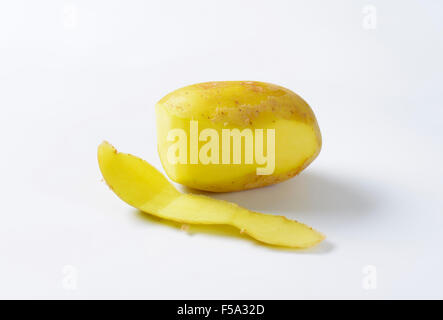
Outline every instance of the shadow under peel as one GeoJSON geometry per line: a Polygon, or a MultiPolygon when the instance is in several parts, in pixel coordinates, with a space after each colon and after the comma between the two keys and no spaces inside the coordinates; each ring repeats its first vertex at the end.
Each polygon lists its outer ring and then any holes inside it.
{"type": "Polygon", "coordinates": [[[259,241],[246,234],[242,234],[238,229],[229,225],[220,225],[186,224],[164,219],[151,215],[140,210],[136,210],[135,215],[136,213],[137,218],[155,225],[167,226],[179,232],[186,232],[187,235],[192,236],[200,234],[219,237],[227,237],[235,239],[247,240],[258,247],[275,251],[294,252],[299,253],[322,254],[330,252],[333,247],[328,241],[324,241],[317,245],[311,248],[305,249],[270,245],[259,241]],[[182,227],[186,225],[186,229],[182,227]]]}

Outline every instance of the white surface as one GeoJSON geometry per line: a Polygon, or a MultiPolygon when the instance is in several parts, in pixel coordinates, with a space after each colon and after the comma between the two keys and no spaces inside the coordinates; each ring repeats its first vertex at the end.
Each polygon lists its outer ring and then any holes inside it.
{"type": "Polygon", "coordinates": [[[443,4],[436,1],[146,1],[15,1],[0,3],[0,138],[1,145],[0,298],[442,298],[443,158],[443,76],[443,4]],[[310,251],[276,250],[256,244],[248,239],[201,232],[191,234],[141,215],[118,199],[102,182],[96,161],[96,147],[105,138],[120,150],[140,156],[161,169],[156,150],[154,104],[168,92],[185,85],[210,80],[261,80],[286,86],[303,96],[316,112],[325,143],[318,159],[298,177],[275,186],[241,193],[221,194],[215,197],[231,200],[254,210],[282,214],[309,224],[328,235],[327,241],[310,251]],[[363,7],[369,3],[377,7],[377,29],[369,30],[362,28],[363,7]],[[364,290],[362,269],[369,264],[377,267],[377,289],[364,290]]]}

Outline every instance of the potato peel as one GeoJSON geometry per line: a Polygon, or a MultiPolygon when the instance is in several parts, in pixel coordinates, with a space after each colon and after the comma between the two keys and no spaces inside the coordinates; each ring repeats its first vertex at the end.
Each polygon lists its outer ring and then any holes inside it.
{"type": "Polygon", "coordinates": [[[250,211],[233,203],[200,195],[181,193],[156,169],[145,161],[132,155],[118,152],[111,144],[104,142],[98,148],[98,163],[104,179],[113,192],[126,203],[146,213],[162,218],[185,224],[199,224],[230,225],[238,229],[243,233],[259,241],[271,245],[296,248],[307,248],[315,245],[322,241],[325,236],[306,225],[282,216],[278,216],[250,211]]]}

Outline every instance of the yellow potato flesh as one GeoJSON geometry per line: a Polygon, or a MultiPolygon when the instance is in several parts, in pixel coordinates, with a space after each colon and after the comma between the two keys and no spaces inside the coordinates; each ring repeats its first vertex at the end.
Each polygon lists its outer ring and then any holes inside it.
{"type": "MultiPolygon", "coordinates": [[[[267,83],[246,81],[226,81],[197,84],[179,89],[169,94],[159,101],[156,107],[158,150],[161,161],[167,175],[174,181],[192,188],[215,192],[225,192],[249,189],[268,185],[283,181],[294,176],[304,169],[316,158],[321,148],[321,136],[315,116],[307,103],[296,94],[285,88],[267,83]],[[255,163],[251,164],[210,164],[170,163],[167,158],[168,150],[174,142],[168,141],[168,132],[174,129],[183,129],[190,138],[190,120],[198,121],[199,132],[208,128],[215,129],[221,138],[223,129],[252,129],[275,130],[275,171],[269,175],[257,175],[256,169],[264,166],[255,163]]],[[[199,149],[207,142],[198,141],[199,149]]],[[[220,142],[219,154],[222,154],[222,146],[220,142]]],[[[191,151],[187,148],[188,158],[191,151]]]]}
{"type": "Polygon", "coordinates": [[[222,224],[234,226],[258,241],[272,245],[299,248],[308,248],[320,242],[324,239],[323,235],[302,223],[279,216],[269,215],[250,211],[235,204],[200,195],[179,193],[160,172],[145,161],[132,155],[117,152],[115,148],[108,143],[104,142],[98,147],[98,160],[101,172],[107,184],[122,200],[144,212],[154,215],[161,218],[183,223],[196,224],[222,224]]]}

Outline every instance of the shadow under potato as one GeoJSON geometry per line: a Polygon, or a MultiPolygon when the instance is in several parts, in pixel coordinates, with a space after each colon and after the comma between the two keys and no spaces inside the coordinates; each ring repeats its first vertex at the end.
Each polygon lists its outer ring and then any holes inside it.
{"type": "MultiPolygon", "coordinates": [[[[234,193],[203,193],[215,198],[230,201],[238,204],[252,210],[260,212],[284,215],[290,218],[303,222],[303,217],[321,215],[322,219],[345,220],[361,218],[365,215],[373,211],[376,205],[375,199],[368,190],[366,185],[362,182],[314,172],[304,172],[299,175],[281,183],[257,189],[248,190],[234,193]]],[[[202,192],[187,188],[183,188],[185,192],[202,193],[202,192]]]]}
{"type": "MultiPolygon", "coordinates": [[[[278,184],[262,188],[230,193],[215,193],[196,190],[185,187],[180,187],[182,192],[204,194],[213,198],[230,201],[254,211],[265,213],[284,215],[288,218],[303,222],[306,217],[313,216],[327,221],[331,220],[345,224],[354,219],[362,218],[373,210],[376,204],[364,185],[360,182],[313,172],[304,172],[294,178],[278,184]]],[[[230,237],[240,239],[246,239],[264,248],[283,251],[294,251],[298,253],[308,253],[321,254],[330,252],[333,248],[332,244],[327,240],[310,249],[294,249],[274,246],[263,244],[244,234],[240,233],[238,229],[225,225],[189,225],[188,235],[201,234],[230,237]]],[[[175,229],[180,232],[183,224],[158,218],[137,210],[137,216],[154,224],[166,225],[175,229]]]]}

